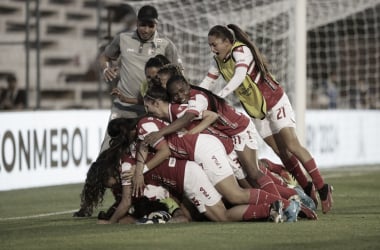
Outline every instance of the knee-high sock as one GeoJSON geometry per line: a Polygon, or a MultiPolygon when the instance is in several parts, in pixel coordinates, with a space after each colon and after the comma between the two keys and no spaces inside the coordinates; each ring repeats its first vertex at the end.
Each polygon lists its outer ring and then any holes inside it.
{"type": "Polygon", "coordinates": [[[304,188],[306,187],[308,182],[307,178],[303,172],[298,160],[293,154],[284,164],[286,168],[294,177],[302,188],[304,188]]]}
{"type": "Polygon", "coordinates": [[[247,209],[244,213],[243,216],[243,220],[249,220],[256,219],[265,218],[269,217],[270,213],[270,204],[263,204],[259,205],[249,204],[247,209]]]}
{"type": "Polygon", "coordinates": [[[296,195],[297,195],[297,191],[296,193],[295,189],[287,187],[277,185],[277,189],[279,192],[282,198],[287,199],[289,199],[291,196],[296,195]]]}
{"type": "Polygon", "coordinates": [[[311,177],[313,183],[318,190],[322,188],[324,184],[324,181],[316,164],[314,159],[312,157],[312,159],[305,163],[304,166],[307,171],[311,177]]]}
{"type": "Polygon", "coordinates": [[[278,178],[274,175],[273,175],[271,171],[265,167],[261,165],[260,164],[260,169],[264,174],[268,176],[272,179],[276,186],[276,187],[281,186],[287,186],[287,185],[283,180],[283,179],[278,178]]]}
{"type": "Polygon", "coordinates": [[[251,187],[250,192],[249,204],[253,204],[257,205],[262,204],[270,204],[277,200],[282,199],[281,197],[265,191],[265,190],[253,188],[252,189],[251,187]]]}
{"type": "Polygon", "coordinates": [[[264,174],[256,180],[256,181],[258,185],[261,189],[266,191],[279,197],[280,197],[280,195],[276,187],[276,186],[273,181],[270,177],[264,174]]]}

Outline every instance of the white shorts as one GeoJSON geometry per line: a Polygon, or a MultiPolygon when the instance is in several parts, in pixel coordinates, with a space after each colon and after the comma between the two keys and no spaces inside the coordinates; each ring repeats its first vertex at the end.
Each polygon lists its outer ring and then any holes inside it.
{"type": "Polygon", "coordinates": [[[212,135],[206,134],[199,134],[197,142],[194,151],[194,161],[198,163],[201,166],[211,182],[214,186],[222,180],[234,174],[233,172],[225,150],[225,148],[218,138],[212,135]]]}
{"type": "Polygon", "coordinates": [[[276,105],[270,110],[268,110],[266,117],[262,120],[254,119],[254,123],[261,137],[264,138],[279,133],[281,129],[288,127],[296,127],[295,115],[287,95],[286,96],[285,92],[276,105]]]}
{"type": "Polygon", "coordinates": [[[258,149],[258,145],[257,138],[258,134],[255,126],[252,120],[251,119],[246,129],[238,134],[232,136],[232,138],[234,145],[234,149],[237,151],[243,151],[245,146],[246,146],[252,149],[256,150],[258,149]]]}
{"type": "Polygon", "coordinates": [[[184,185],[184,193],[187,198],[193,203],[200,213],[206,212],[206,206],[213,206],[219,202],[222,197],[215,188],[198,164],[192,161],[188,161],[185,168],[184,185]]]}
{"type": "Polygon", "coordinates": [[[245,179],[247,175],[245,171],[243,169],[238,159],[237,153],[234,149],[228,156],[229,161],[234,175],[238,180],[245,179]]]}

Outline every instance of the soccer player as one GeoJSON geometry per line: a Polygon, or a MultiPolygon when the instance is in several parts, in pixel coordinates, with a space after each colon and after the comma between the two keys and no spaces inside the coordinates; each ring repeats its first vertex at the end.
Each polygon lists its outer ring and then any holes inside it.
{"type": "Polygon", "coordinates": [[[257,129],[264,140],[274,151],[281,159],[284,164],[289,171],[296,179],[309,196],[311,196],[317,204],[317,199],[314,190],[314,185],[317,189],[321,200],[323,213],[330,212],[332,205],[332,188],[330,184],[325,183],[315,161],[307,149],[300,144],[295,131],[295,122],[293,109],[287,96],[283,89],[273,77],[270,72],[262,56],[254,43],[250,41],[248,35],[237,26],[232,24],[226,26],[216,25],[210,29],[208,35],[208,42],[212,51],[215,55],[205,79],[201,82],[200,86],[206,88],[212,83],[221,75],[227,82],[226,86],[216,95],[224,98],[234,92],[239,99],[246,112],[253,118],[257,129]],[[312,183],[308,181],[301,168],[299,160],[312,179],[312,183]]]}

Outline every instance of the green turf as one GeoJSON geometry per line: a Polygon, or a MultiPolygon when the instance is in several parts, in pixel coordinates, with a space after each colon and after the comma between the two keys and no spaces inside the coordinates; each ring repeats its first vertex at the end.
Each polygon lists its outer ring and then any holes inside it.
{"type": "MultiPolygon", "coordinates": [[[[294,223],[273,224],[264,222],[218,223],[206,222],[202,223],[147,225],[96,225],[96,218],[74,219],[71,213],[34,218],[19,218],[27,216],[73,210],[78,208],[79,196],[82,185],[68,185],[56,187],[0,192],[0,249],[8,250],[17,249],[156,249],[189,249],[193,250],[208,249],[290,249],[294,250],[303,249],[380,249],[380,167],[371,168],[353,168],[324,171],[325,180],[334,185],[334,207],[332,212],[324,216],[318,208],[319,221],[301,221],[294,223]]],[[[113,201],[108,193],[103,209],[113,201]]]]}

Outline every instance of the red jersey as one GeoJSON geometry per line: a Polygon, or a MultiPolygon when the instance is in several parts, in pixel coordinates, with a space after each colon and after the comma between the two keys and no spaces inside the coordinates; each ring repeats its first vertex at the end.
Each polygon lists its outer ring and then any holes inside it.
{"type": "MultiPolygon", "coordinates": [[[[171,155],[179,159],[192,160],[192,162],[195,158],[194,156],[196,144],[198,140],[198,134],[186,134],[179,132],[167,136],[166,141],[171,151],[171,155]]],[[[137,125],[138,136],[139,140],[144,140],[145,136],[152,132],[158,131],[168,125],[168,123],[158,118],[154,117],[143,117],[137,125]]],[[[221,141],[225,148],[227,153],[230,154],[234,150],[234,146],[231,138],[225,135],[214,129],[211,128],[204,132],[210,134],[211,134],[217,137],[221,141]]],[[[161,138],[158,142],[154,143],[153,147],[156,148],[159,144],[165,140],[165,138],[161,138]]]]}
{"type": "MultiPolygon", "coordinates": [[[[220,101],[217,105],[217,109],[219,117],[217,121],[213,125],[216,129],[231,137],[245,130],[249,123],[249,117],[235,110],[236,109],[227,103],[220,103],[220,101]]],[[[188,102],[188,108],[186,112],[194,113],[197,117],[205,110],[211,110],[210,102],[206,93],[200,90],[195,89],[191,89],[190,94],[190,98],[188,102]]]]}
{"type": "MultiPolygon", "coordinates": [[[[181,199],[184,193],[184,181],[185,169],[187,161],[174,158],[170,158],[165,160],[156,167],[149,171],[144,174],[144,178],[145,184],[148,184],[165,187],[170,193],[180,199],[181,199]]],[[[131,154],[127,154],[122,157],[122,162],[128,162],[134,165],[136,164],[136,160],[131,154]]],[[[148,160],[153,156],[149,155],[148,160]]]]}

